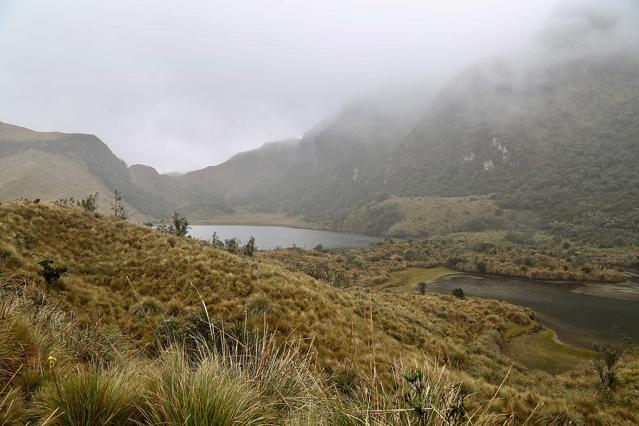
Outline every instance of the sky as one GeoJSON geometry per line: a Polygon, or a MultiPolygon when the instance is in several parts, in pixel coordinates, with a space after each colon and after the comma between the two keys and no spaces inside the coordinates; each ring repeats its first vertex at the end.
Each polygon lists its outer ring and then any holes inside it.
{"type": "Polygon", "coordinates": [[[427,84],[486,57],[513,50],[534,36],[547,20],[557,0],[387,0],[329,0],[315,1],[269,0],[171,0],[0,0],[0,121],[44,131],[58,131],[96,134],[127,164],[148,164],[163,172],[183,172],[223,162],[237,152],[256,148],[268,141],[298,137],[319,122],[338,112],[345,103],[392,85],[427,84]]]}

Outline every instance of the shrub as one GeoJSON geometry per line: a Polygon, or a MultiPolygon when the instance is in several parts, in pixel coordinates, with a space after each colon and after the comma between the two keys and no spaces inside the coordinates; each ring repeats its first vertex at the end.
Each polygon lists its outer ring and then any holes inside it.
{"type": "Polygon", "coordinates": [[[51,260],[42,260],[38,263],[42,269],[40,272],[46,283],[52,286],[57,284],[62,274],[68,273],[68,269],[64,266],[58,267],[54,267],[51,265],[55,262],[51,260]]]}
{"type": "Polygon", "coordinates": [[[456,297],[456,298],[463,299],[465,298],[464,292],[462,288],[456,288],[452,291],[452,295],[456,297]]]}
{"type": "Polygon", "coordinates": [[[88,212],[92,213],[96,212],[98,207],[97,202],[98,192],[91,194],[77,202],[77,205],[83,209],[88,212]]]}
{"type": "Polygon", "coordinates": [[[173,345],[182,343],[184,338],[180,321],[174,317],[165,319],[161,322],[156,331],[156,336],[159,346],[163,348],[167,348],[173,345]]]}
{"type": "Polygon", "coordinates": [[[112,207],[113,216],[118,219],[122,220],[126,220],[128,217],[128,212],[124,206],[123,199],[121,195],[117,189],[114,192],[114,197],[112,207]]]}
{"type": "Polygon", "coordinates": [[[599,358],[593,361],[593,365],[599,381],[598,382],[597,387],[600,392],[607,392],[614,391],[619,382],[616,370],[616,366],[623,353],[624,349],[607,344],[602,346],[595,345],[595,349],[599,354],[599,358]]]}
{"type": "Polygon", "coordinates": [[[175,211],[172,217],[172,221],[173,227],[175,231],[175,235],[182,237],[187,236],[190,226],[186,218],[175,211]]]}
{"type": "Polygon", "coordinates": [[[188,235],[188,233],[190,226],[187,219],[183,216],[176,212],[174,212],[171,218],[171,223],[167,225],[165,224],[159,225],[157,228],[159,231],[180,237],[184,237],[188,235]]]}
{"type": "Polygon", "coordinates": [[[72,207],[76,205],[77,205],[77,203],[73,196],[68,198],[61,198],[54,201],[54,205],[61,207],[72,207]]]}
{"type": "Polygon", "coordinates": [[[450,256],[446,261],[446,266],[447,266],[451,268],[455,268],[458,264],[466,262],[465,261],[465,259],[460,257],[454,256],[450,256]]]}
{"type": "Polygon", "coordinates": [[[427,283],[425,282],[419,282],[417,285],[417,291],[422,294],[426,294],[427,288],[427,283]]]}
{"type": "Polygon", "coordinates": [[[225,250],[229,252],[234,254],[238,254],[240,251],[240,243],[238,239],[236,238],[233,238],[229,239],[225,239],[224,244],[224,246],[225,250]]]}
{"type": "Polygon", "coordinates": [[[212,246],[219,248],[224,249],[224,242],[217,236],[217,232],[213,232],[210,243],[211,243],[212,246]]]}
{"type": "Polygon", "coordinates": [[[241,251],[243,255],[251,257],[254,257],[255,253],[256,253],[257,249],[255,242],[255,237],[251,236],[247,243],[242,247],[241,251]]]}

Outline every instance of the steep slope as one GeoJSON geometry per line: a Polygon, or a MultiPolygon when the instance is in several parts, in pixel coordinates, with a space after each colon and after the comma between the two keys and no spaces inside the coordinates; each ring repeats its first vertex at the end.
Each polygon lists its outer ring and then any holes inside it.
{"type": "MultiPolygon", "coordinates": [[[[289,213],[325,227],[384,235],[403,234],[414,236],[439,233],[450,224],[420,219],[419,203],[433,205],[441,197],[490,196],[494,211],[509,210],[515,224],[519,222],[571,238],[604,245],[635,244],[639,241],[639,169],[635,166],[639,158],[639,58],[631,18],[611,17],[593,7],[578,6],[559,10],[539,37],[523,50],[471,66],[451,80],[431,103],[428,98],[403,110],[392,108],[393,100],[385,99],[385,105],[368,100],[355,104],[308,132],[300,141],[277,142],[237,156],[220,165],[193,172],[171,181],[180,187],[181,208],[200,219],[239,210],[289,213]],[[427,197],[415,203],[405,197],[427,197]],[[397,225],[408,220],[415,225],[397,225]],[[400,196],[389,201],[389,195],[400,196]]],[[[505,226],[507,221],[483,215],[466,220],[493,229],[505,226]]],[[[166,178],[157,176],[154,185],[166,178]]]]}
{"type": "MultiPolygon", "coordinates": [[[[268,143],[259,149],[239,154],[222,164],[190,173],[177,179],[196,200],[206,200],[191,204],[191,208],[202,207],[202,203],[209,202],[212,211],[240,207],[269,212],[275,211],[304,215],[309,222],[323,222],[332,226],[334,220],[339,221],[361,198],[362,188],[369,188],[377,173],[380,164],[389,154],[393,147],[412,126],[417,118],[414,107],[399,108],[395,105],[384,106],[379,104],[379,100],[366,99],[345,108],[341,113],[311,130],[299,141],[291,140],[268,143]]],[[[406,100],[397,100],[397,104],[408,104],[406,100]]]]}
{"type": "Polygon", "coordinates": [[[132,213],[139,218],[168,209],[162,200],[132,182],[131,175],[125,163],[116,157],[105,144],[93,135],[38,132],[0,122],[0,163],[3,167],[0,172],[0,199],[33,198],[52,200],[69,197],[80,198],[94,192],[100,192],[100,200],[99,204],[101,211],[107,212],[115,189],[122,194],[132,213]]]}
{"type": "Polygon", "coordinates": [[[428,114],[402,143],[386,170],[390,190],[401,195],[444,195],[495,194],[502,207],[529,209],[541,214],[549,228],[570,236],[596,240],[602,238],[597,233],[603,231],[613,238],[628,242],[637,240],[636,224],[639,217],[635,207],[639,202],[639,171],[635,165],[639,159],[639,122],[635,119],[639,114],[639,61],[636,55],[619,54],[586,57],[547,66],[534,66],[521,70],[510,63],[494,62],[473,68],[452,82],[434,103],[428,114]]]}
{"type": "MultiPolygon", "coordinates": [[[[431,205],[440,197],[491,196],[496,208],[510,210],[515,218],[525,218],[525,224],[571,238],[602,245],[638,244],[639,240],[639,168],[635,167],[639,159],[639,56],[633,29],[628,36],[628,22],[601,14],[597,10],[577,7],[555,17],[537,40],[521,52],[473,65],[451,80],[430,105],[423,103],[424,117],[408,132],[410,120],[401,120],[369,105],[345,111],[338,118],[308,133],[298,144],[277,144],[237,156],[222,165],[187,175],[190,187],[213,188],[196,192],[199,199],[216,200],[231,208],[241,206],[260,211],[283,211],[332,228],[385,235],[406,234],[406,226],[394,226],[408,219],[415,223],[407,235],[416,236],[440,232],[450,226],[419,219],[420,213],[406,197],[426,197],[422,202],[431,205]],[[387,202],[389,194],[401,197],[387,202]]],[[[469,219],[491,229],[505,225],[505,221],[485,216],[469,219]]]]}

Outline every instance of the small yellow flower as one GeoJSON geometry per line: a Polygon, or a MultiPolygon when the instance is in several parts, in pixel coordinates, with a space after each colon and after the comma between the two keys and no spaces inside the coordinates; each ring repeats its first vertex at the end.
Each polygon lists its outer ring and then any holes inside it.
{"type": "Polygon", "coordinates": [[[49,363],[50,367],[53,367],[57,361],[57,358],[53,355],[49,355],[48,358],[49,363]]]}

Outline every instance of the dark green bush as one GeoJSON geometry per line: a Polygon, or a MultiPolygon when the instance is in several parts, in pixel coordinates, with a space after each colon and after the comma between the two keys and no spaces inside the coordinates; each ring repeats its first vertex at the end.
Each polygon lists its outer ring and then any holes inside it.
{"type": "Polygon", "coordinates": [[[60,278],[63,274],[68,273],[68,268],[62,266],[57,268],[51,265],[55,262],[51,260],[42,260],[38,263],[42,269],[40,272],[46,283],[52,286],[57,284],[60,278]]]}
{"type": "Polygon", "coordinates": [[[454,296],[460,299],[464,299],[465,297],[464,292],[462,288],[455,288],[452,292],[453,296],[454,296]]]}

